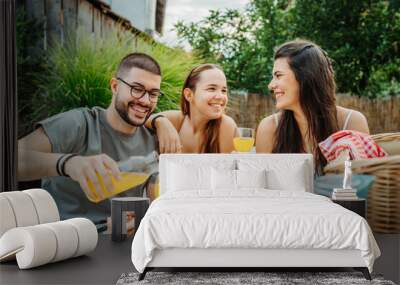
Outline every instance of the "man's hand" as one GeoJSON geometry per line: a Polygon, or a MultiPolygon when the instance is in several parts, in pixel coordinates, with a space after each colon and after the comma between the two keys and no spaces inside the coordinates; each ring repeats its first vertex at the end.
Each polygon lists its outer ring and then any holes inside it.
{"type": "Polygon", "coordinates": [[[160,153],[179,153],[182,151],[182,147],[179,135],[176,129],[172,123],[166,118],[159,118],[156,122],[156,126],[158,141],[159,139],[159,149],[160,153]]]}
{"type": "Polygon", "coordinates": [[[99,197],[103,199],[104,195],[100,184],[99,175],[102,179],[107,191],[111,191],[113,187],[111,180],[111,176],[114,176],[118,181],[120,178],[120,172],[117,163],[104,153],[99,155],[89,156],[75,156],[73,157],[65,163],[64,168],[65,173],[69,175],[72,179],[78,182],[85,193],[90,199],[95,200],[99,197]],[[95,189],[95,194],[91,191],[88,184],[88,180],[91,181],[95,189]]]}

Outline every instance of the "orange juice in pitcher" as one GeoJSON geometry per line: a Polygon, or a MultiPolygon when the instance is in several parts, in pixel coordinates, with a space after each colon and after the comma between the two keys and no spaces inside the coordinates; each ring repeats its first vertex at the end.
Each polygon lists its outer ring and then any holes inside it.
{"type": "Polygon", "coordinates": [[[97,172],[96,174],[99,180],[100,184],[101,192],[102,196],[98,195],[96,191],[92,181],[88,179],[88,185],[90,190],[95,199],[88,197],[90,201],[97,203],[140,185],[147,181],[147,180],[153,172],[156,172],[158,168],[158,154],[154,151],[146,156],[133,156],[126,160],[119,162],[118,165],[121,172],[121,176],[120,180],[116,180],[112,175],[111,178],[112,189],[106,189],[103,178],[97,172]]]}
{"type": "Polygon", "coordinates": [[[100,182],[101,192],[102,190],[102,196],[98,195],[93,184],[91,180],[88,180],[88,185],[91,192],[95,199],[88,197],[90,201],[97,203],[121,193],[144,183],[150,175],[145,173],[131,172],[122,172],[120,180],[116,180],[114,177],[111,177],[112,189],[107,190],[102,177],[97,172],[96,174],[100,182]]]}

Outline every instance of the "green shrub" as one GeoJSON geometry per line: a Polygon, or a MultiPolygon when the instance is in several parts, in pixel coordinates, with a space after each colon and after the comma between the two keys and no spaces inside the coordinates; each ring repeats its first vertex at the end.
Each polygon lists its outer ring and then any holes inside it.
{"type": "Polygon", "coordinates": [[[369,77],[368,84],[366,90],[366,96],[373,98],[377,97],[400,96],[400,59],[396,59],[388,64],[378,67],[379,68],[374,67],[369,77]]]}

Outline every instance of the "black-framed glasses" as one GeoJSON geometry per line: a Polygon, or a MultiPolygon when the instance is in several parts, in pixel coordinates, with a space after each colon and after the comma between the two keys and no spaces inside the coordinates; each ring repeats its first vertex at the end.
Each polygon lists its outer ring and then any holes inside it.
{"type": "Polygon", "coordinates": [[[163,95],[163,93],[159,90],[148,90],[144,88],[141,84],[132,84],[132,85],[123,80],[122,78],[118,77],[116,78],[131,88],[130,89],[131,96],[135,98],[135,99],[139,99],[143,97],[147,92],[148,94],[149,100],[154,103],[156,103],[158,101],[159,97],[163,95]]]}

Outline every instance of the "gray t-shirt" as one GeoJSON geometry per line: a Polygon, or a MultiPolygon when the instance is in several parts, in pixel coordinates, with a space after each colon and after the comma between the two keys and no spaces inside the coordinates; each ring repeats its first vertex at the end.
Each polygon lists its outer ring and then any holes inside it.
{"type": "MultiPolygon", "coordinates": [[[[99,107],[90,108],[79,108],[55,115],[40,122],[36,125],[42,127],[47,135],[52,146],[52,152],[57,153],[77,153],[83,156],[90,156],[104,153],[116,161],[124,160],[131,156],[145,156],[156,149],[156,138],[149,130],[144,127],[138,127],[133,135],[126,135],[112,128],[107,121],[105,110],[99,107]]],[[[42,179],[42,187],[48,191],[56,201],[62,219],[68,219],[74,217],[85,217],[90,219],[96,223],[101,223],[105,221],[107,216],[110,216],[110,202],[108,199],[98,203],[94,203],[89,201],[78,183],[67,177],[47,177],[42,179]]],[[[122,193],[117,196],[143,196],[144,184],[128,191],[122,193]]]]}

